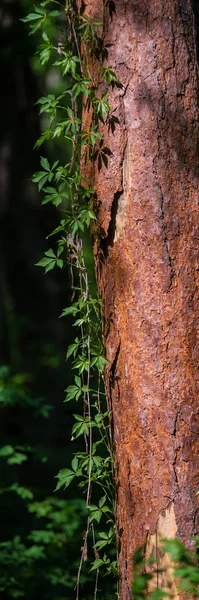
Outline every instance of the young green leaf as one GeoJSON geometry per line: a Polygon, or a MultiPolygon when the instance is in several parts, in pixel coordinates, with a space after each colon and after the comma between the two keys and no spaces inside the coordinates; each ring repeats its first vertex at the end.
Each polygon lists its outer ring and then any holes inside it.
{"type": "Polygon", "coordinates": [[[58,482],[56,486],[55,491],[59,490],[62,486],[65,489],[69,486],[71,482],[74,478],[75,476],[75,472],[69,469],[61,469],[58,474],[55,478],[59,479],[58,480],[58,482]]]}

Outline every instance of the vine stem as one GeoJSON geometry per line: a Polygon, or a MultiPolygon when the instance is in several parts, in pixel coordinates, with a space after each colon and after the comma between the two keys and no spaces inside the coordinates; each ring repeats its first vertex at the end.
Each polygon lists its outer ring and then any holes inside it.
{"type": "Polygon", "coordinates": [[[87,522],[87,526],[86,531],[84,535],[84,543],[82,549],[80,561],[78,570],[76,586],[75,585],[76,593],[76,600],[79,600],[79,596],[80,580],[83,562],[83,561],[87,560],[87,542],[90,526],[90,519],[88,516],[87,522]]]}
{"type": "MultiPolygon", "coordinates": [[[[99,573],[99,569],[96,569],[95,585],[94,592],[94,600],[98,599],[97,598],[98,584],[99,573]]],[[[91,526],[93,538],[93,546],[96,558],[97,557],[99,556],[96,550],[95,549],[95,542],[96,544],[95,537],[95,532],[94,527],[92,522],[91,526]]]]}
{"type": "MultiPolygon", "coordinates": [[[[89,421],[90,425],[89,430],[89,460],[88,481],[87,494],[86,505],[88,506],[90,501],[91,491],[92,464],[92,421],[91,416],[90,393],[90,363],[91,359],[90,348],[90,337],[91,333],[90,330],[91,326],[90,321],[90,314],[89,305],[87,305],[88,332],[88,336],[87,340],[88,346],[87,354],[88,360],[87,386],[87,405],[89,421]]],[[[86,292],[87,300],[89,294],[88,281],[87,270],[86,272],[85,278],[86,280],[86,292]]]]}
{"type": "Polygon", "coordinates": [[[74,25],[74,13],[73,9],[71,5],[71,1],[69,0],[68,1],[69,11],[68,16],[69,24],[74,38],[78,55],[78,56],[80,63],[80,69],[82,77],[83,77],[82,63],[80,50],[78,41],[74,25]]]}
{"type": "MultiPolygon", "coordinates": [[[[82,294],[85,294],[85,298],[87,302],[87,324],[88,328],[87,343],[87,350],[88,366],[87,381],[86,404],[84,401],[84,414],[85,416],[86,410],[89,418],[89,445],[88,443],[86,434],[84,436],[86,448],[86,452],[89,453],[88,484],[87,489],[86,506],[88,506],[90,501],[91,491],[92,462],[92,421],[91,416],[90,393],[89,387],[90,385],[90,337],[91,333],[90,330],[91,326],[90,319],[90,313],[88,301],[89,301],[89,287],[87,271],[85,265],[83,253],[82,240],[78,240],[77,247],[79,248],[79,252],[77,252],[77,266],[82,268],[79,268],[79,275],[80,289],[82,294]],[[84,286],[82,285],[84,280],[84,286]]],[[[79,594],[80,580],[83,562],[87,557],[87,542],[90,526],[90,520],[88,516],[87,522],[87,526],[86,531],[84,537],[84,544],[82,550],[80,562],[78,570],[77,580],[76,587],[76,600],[79,600],[79,594]]],[[[84,339],[84,332],[83,325],[81,325],[81,334],[83,346],[85,342],[84,339]]],[[[95,598],[96,600],[97,588],[97,582],[95,588],[95,598]]]]}

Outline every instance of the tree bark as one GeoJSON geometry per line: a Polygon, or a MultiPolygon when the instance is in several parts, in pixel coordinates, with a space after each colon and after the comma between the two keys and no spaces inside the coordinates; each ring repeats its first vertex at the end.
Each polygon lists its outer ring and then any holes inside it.
{"type": "MultiPolygon", "coordinates": [[[[97,281],[104,305],[104,335],[106,354],[110,362],[106,372],[106,388],[113,414],[117,496],[117,520],[119,563],[121,577],[120,600],[128,600],[131,596],[132,572],[132,556],[138,546],[145,544],[148,554],[158,552],[160,537],[178,537],[190,547],[194,543],[189,540],[198,530],[197,512],[199,411],[198,406],[199,371],[198,358],[198,272],[199,266],[198,173],[198,75],[194,13],[190,0],[108,0],[105,7],[104,45],[109,49],[107,63],[115,72],[123,87],[111,90],[108,95],[112,115],[119,119],[113,134],[108,122],[99,126],[112,153],[106,169],[105,165],[99,170],[97,161],[87,167],[82,156],[82,168],[92,175],[98,201],[97,227],[94,242],[94,250],[97,281]]],[[[86,12],[92,18],[101,18],[101,0],[87,0],[86,12]]],[[[83,118],[89,120],[86,107],[83,118]]]]}

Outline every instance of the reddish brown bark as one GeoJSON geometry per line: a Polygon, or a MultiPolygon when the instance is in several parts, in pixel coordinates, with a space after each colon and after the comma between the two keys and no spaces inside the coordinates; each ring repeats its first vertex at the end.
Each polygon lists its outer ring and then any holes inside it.
{"type": "MultiPolygon", "coordinates": [[[[113,136],[106,123],[101,129],[105,137],[105,143],[112,151],[108,166],[98,170],[97,160],[92,167],[93,182],[99,203],[96,237],[94,243],[97,281],[104,305],[104,335],[106,354],[110,362],[106,375],[107,392],[112,405],[117,485],[117,514],[119,563],[121,574],[120,599],[125,600],[131,597],[132,555],[136,548],[143,543],[148,544],[149,552],[161,520],[167,518],[168,537],[177,534],[185,543],[198,531],[196,490],[198,486],[198,393],[199,389],[198,340],[198,271],[199,267],[198,172],[198,82],[193,11],[189,0],[116,0],[114,12],[108,10],[115,4],[106,2],[104,44],[108,44],[108,64],[114,69],[123,87],[109,92],[111,111],[119,120],[113,136]]],[[[87,0],[87,13],[92,18],[101,18],[101,0],[87,0]]]]}

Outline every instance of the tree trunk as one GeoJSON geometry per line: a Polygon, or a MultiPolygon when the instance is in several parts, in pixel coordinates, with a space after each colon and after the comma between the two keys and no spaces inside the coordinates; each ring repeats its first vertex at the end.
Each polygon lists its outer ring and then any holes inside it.
{"type": "MultiPolygon", "coordinates": [[[[199,384],[198,353],[198,271],[199,267],[198,174],[198,79],[194,14],[190,0],[107,0],[105,8],[104,44],[108,50],[107,64],[115,71],[122,86],[109,92],[111,114],[119,120],[113,134],[109,123],[100,126],[105,139],[104,145],[112,150],[107,169],[104,164],[100,170],[97,160],[92,167],[92,176],[98,199],[97,234],[94,241],[94,248],[97,282],[104,304],[104,335],[106,354],[110,362],[106,374],[106,388],[112,409],[116,467],[118,548],[121,577],[120,600],[128,600],[131,596],[132,570],[132,557],[136,548],[145,543],[148,554],[158,552],[159,538],[177,536],[190,547],[190,539],[197,531],[198,443],[199,424],[197,399],[199,384]]],[[[92,18],[101,18],[101,0],[87,0],[86,12],[92,18]]],[[[85,108],[84,119],[90,119],[85,108]]]]}

